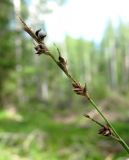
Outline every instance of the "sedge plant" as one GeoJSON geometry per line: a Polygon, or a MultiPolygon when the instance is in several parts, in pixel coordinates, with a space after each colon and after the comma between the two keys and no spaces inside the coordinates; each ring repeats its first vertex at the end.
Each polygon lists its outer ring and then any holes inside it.
{"type": "Polygon", "coordinates": [[[84,116],[94,122],[101,127],[99,131],[99,135],[100,134],[104,136],[107,136],[112,138],[122,145],[122,146],[127,152],[129,155],[129,147],[127,144],[118,133],[111,123],[110,122],[105,116],[96,104],[89,93],[87,88],[86,84],[83,86],[70,74],[68,70],[66,61],[62,56],[59,49],[56,46],[59,55],[57,59],[49,50],[45,44],[44,40],[46,36],[46,34],[43,34],[40,29],[35,32],[25,23],[21,17],[19,17],[20,20],[22,24],[24,31],[28,33],[35,42],[36,43],[35,46],[36,54],[39,55],[43,54],[49,56],[55,63],[65,74],[70,80],[72,84],[73,90],[76,94],[82,96],[87,100],[89,101],[89,102],[94,108],[98,113],[103,120],[104,120],[105,124],[103,124],[97,121],[91,117],[87,114],[84,114],[84,116]]]}

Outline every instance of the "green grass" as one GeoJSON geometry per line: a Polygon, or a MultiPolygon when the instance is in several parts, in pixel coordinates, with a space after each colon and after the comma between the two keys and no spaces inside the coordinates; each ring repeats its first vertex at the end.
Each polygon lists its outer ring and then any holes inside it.
{"type": "MultiPolygon", "coordinates": [[[[24,119],[20,122],[15,120],[12,120],[4,116],[3,112],[1,112],[0,117],[0,129],[1,133],[6,135],[7,133],[11,135],[21,135],[16,141],[10,138],[6,141],[1,138],[0,141],[0,160],[13,160],[17,157],[21,160],[79,160],[104,160],[111,152],[113,159],[118,159],[118,157],[125,156],[125,153],[121,148],[119,153],[111,151],[107,151],[107,148],[114,148],[114,141],[108,139],[101,136],[97,134],[99,128],[97,127],[82,116],[83,117],[79,117],[84,121],[82,126],[75,118],[75,122],[67,124],[63,123],[59,121],[55,121],[54,116],[54,112],[50,110],[45,109],[41,110],[35,109],[34,108],[31,110],[25,109],[21,113],[24,119]],[[86,120],[86,126],[84,124],[86,120]],[[106,145],[102,145],[104,142],[106,145]],[[24,135],[24,138],[21,137],[24,135]]],[[[128,131],[125,125],[121,123],[116,123],[117,130],[125,137],[127,136],[124,131],[128,131]]],[[[59,112],[60,115],[64,115],[64,113],[59,112]]],[[[115,145],[118,145],[115,141],[115,145]]],[[[78,114],[77,120],[79,116],[78,114]]]]}

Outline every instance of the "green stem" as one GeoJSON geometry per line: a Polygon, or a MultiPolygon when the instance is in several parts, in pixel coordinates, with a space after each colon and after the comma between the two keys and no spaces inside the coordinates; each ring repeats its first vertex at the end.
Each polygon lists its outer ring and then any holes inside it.
{"type": "MultiPolygon", "coordinates": [[[[88,98],[88,99],[92,105],[97,111],[104,120],[112,130],[115,135],[119,140],[119,143],[123,146],[125,150],[129,153],[129,147],[123,139],[122,139],[113,126],[107,119],[99,109],[97,105],[95,103],[91,98],[88,98]]],[[[86,98],[87,98],[87,97],[86,96],[86,98]]]]}

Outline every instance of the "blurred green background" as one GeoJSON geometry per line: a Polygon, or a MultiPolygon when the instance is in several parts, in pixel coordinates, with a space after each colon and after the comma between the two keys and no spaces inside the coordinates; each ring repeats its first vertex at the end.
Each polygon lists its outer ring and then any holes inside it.
{"type": "MultiPolygon", "coordinates": [[[[98,134],[99,127],[84,117],[83,114],[88,113],[95,119],[101,121],[97,113],[87,101],[73,93],[71,83],[53,62],[47,56],[43,55],[39,56],[35,55],[33,41],[24,32],[16,15],[20,15],[34,29],[39,29],[41,26],[46,31],[45,22],[38,20],[38,14],[34,24],[29,18],[31,16],[27,6],[32,2],[25,0],[0,0],[0,76],[0,150],[0,160],[127,160],[127,154],[119,144],[110,138],[103,137],[98,134]]],[[[56,43],[63,55],[67,60],[69,70],[75,78],[83,84],[87,83],[89,91],[103,112],[110,120],[113,124],[118,132],[129,145],[129,57],[129,25],[121,21],[117,27],[112,26],[112,21],[109,21],[102,38],[99,43],[81,38],[74,38],[70,35],[66,35],[63,41],[56,43]]],[[[48,1],[44,0],[39,0],[37,3],[37,13],[45,15],[50,14],[54,11],[47,6],[48,1]]],[[[53,54],[58,58],[58,54],[53,44],[47,41],[47,45],[53,54]]],[[[55,0],[54,2],[60,7],[67,4],[69,0],[55,0]]],[[[59,28],[55,29],[55,38],[59,28]]]]}

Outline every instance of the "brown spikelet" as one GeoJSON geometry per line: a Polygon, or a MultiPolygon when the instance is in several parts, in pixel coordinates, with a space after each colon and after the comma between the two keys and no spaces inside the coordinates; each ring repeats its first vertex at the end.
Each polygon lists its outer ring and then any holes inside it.
{"type": "Polygon", "coordinates": [[[103,135],[104,136],[111,136],[112,134],[111,129],[106,125],[104,126],[99,130],[99,134],[103,135]]]}
{"type": "Polygon", "coordinates": [[[45,45],[42,43],[43,44],[39,44],[35,47],[36,53],[37,54],[39,55],[44,54],[49,54],[49,52],[45,45]]]}
{"type": "Polygon", "coordinates": [[[72,83],[74,92],[79,95],[86,96],[86,92],[87,92],[86,88],[86,84],[83,88],[80,84],[81,83],[72,83]]]}

